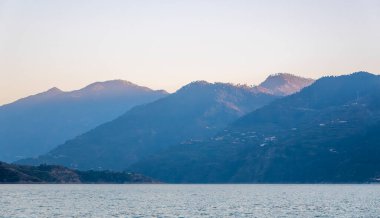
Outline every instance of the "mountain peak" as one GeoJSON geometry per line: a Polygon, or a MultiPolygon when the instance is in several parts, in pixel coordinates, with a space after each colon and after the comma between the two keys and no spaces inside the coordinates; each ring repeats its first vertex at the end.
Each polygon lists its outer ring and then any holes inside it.
{"type": "Polygon", "coordinates": [[[212,84],[204,80],[196,80],[198,81],[194,81],[190,83],[187,85],[185,86],[203,86],[212,84]]]}
{"type": "Polygon", "coordinates": [[[364,71],[357,71],[359,72],[355,72],[351,74],[352,76],[367,77],[373,77],[377,75],[364,71]]]}
{"type": "Polygon", "coordinates": [[[53,87],[46,91],[35,95],[32,95],[38,97],[38,96],[41,97],[45,97],[43,98],[49,97],[47,98],[53,97],[60,94],[64,93],[63,91],[56,87],[53,87]]]}
{"type": "MultiPolygon", "coordinates": [[[[81,96],[96,95],[96,96],[103,95],[118,95],[122,93],[124,94],[128,93],[130,94],[138,92],[145,93],[154,91],[148,87],[140,86],[131,82],[123,80],[108,80],[110,81],[96,82],[91,84],[81,89],[74,91],[71,92],[72,95],[77,97],[81,96]]],[[[155,91],[155,92],[165,94],[168,92],[161,90],[157,90],[159,91],[155,91]]]]}
{"type": "Polygon", "coordinates": [[[299,91],[303,88],[310,85],[314,82],[314,80],[309,78],[305,78],[288,73],[276,73],[278,74],[273,74],[269,76],[266,80],[259,85],[259,89],[260,88],[264,89],[264,91],[275,95],[284,96],[292,94],[299,91]]]}
{"type": "Polygon", "coordinates": [[[54,87],[50,89],[45,92],[46,93],[62,93],[63,91],[56,87],[54,87]]]}
{"type": "Polygon", "coordinates": [[[108,80],[110,81],[96,82],[91,84],[83,88],[82,90],[101,91],[99,90],[110,89],[121,89],[134,87],[134,88],[139,87],[141,87],[131,82],[123,80],[108,80]]]}
{"type": "Polygon", "coordinates": [[[275,73],[268,76],[269,78],[274,77],[284,77],[282,78],[291,77],[300,77],[293,74],[284,72],[278,72],[280,73],[275,73]]]}
{"type": "Polygon", "coordinates": [[[198,80],[200,81],[195,81],[191,82],[184,86],[180,88],[177,92],[180,92],[185,90],[189,90],[191,89],[204,87],[209,86],[212,84],[208,82],[203,80],[198,80]]]}

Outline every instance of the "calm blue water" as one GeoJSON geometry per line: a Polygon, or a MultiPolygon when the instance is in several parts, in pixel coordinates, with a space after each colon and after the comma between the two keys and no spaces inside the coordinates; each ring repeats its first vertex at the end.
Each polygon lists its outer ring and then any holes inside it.
{"type": "Polygon", "coordinates": [[[0,185],[0,217],[380,217],[380,185],[0,185]]]}

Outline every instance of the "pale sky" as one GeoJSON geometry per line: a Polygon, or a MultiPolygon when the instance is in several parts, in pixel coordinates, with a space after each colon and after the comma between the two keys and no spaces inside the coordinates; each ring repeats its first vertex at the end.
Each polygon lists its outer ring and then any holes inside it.
{"type": "Polygon", "coordinates": [[[325,75],[337,75],[362,70],[378,74],[380,70],[380,0],[284,0],[274,1],[232,0],[228,1],[218,0],[136,0],[132,1],[94,0],[83,1],[79,0],[0,0],[0,105],[33,94],[44,91],[54,86],[64,90],[78,89],[92,82],[116,79],[123,79],[155,89],[165,89],[171,92],[194,80],[201,80],[253,84],[257,84],[270,74],[284,72],[315,78],[325,75]]]}

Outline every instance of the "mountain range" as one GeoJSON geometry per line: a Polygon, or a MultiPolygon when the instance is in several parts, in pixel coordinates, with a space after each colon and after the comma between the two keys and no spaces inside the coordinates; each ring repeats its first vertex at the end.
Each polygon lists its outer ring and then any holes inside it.
{"type": "Polygon", "coordinates": [[[142,160],[129,168],[168,182],[183,183],[355,183],[376,182],[380,180],[380,77],[363,71],[349,75],[322,78],[297,93],[277,100],[238,119],[207,140],[189,145],[176,145],[161,151],[142,160]]]}
{"type": "Polygon", "coordinates": [[[111,80],[113,81],[99,82],[91,84],[82,89],[68,92],[61,91],[57,88],[53,88],[45,92],[24,98],[17,101],[0,107],[0,160],[7,161],[13,161],[27,157],[33,157],[47,152],[56,146],[103,123],[114,119],[134,106],[154,101],[169,94],[161,90],[156,91],[145,87],[139,86],[127,81],[117,80],[111,80]]]}
{"type": "Polygon", "coordinates": [[[36,158],[24,159],[16,162],[22,164],[57,164],[77,169],[94,170],[112,169],[138,172],[163,182],[178,183],[367,183],[380,181],[380,76],[364,72],[357,72],[348,75],[323,77],[315,81],[298,77],[288,74],[278,74],[270,76],[261,84],[257,86],[236,85],[225,83],[210,83],[203,81],[193,82],[183,87],[176,92],[149,103],[137,106],[112,121],[103,124],[58,146],[47,153],[36,158]]]}
{"type": "Polygon", "coordinates": [[[271,77],[264,83],[265,87],[255,86],[236,85],[225,83],[210,83],[203,81],[193,82],[183,87],[176,92],[151,103],[135,107],[113,121],[103,124],[92,130],[60,145],[46,154],[37,158],[25,159],[18,162],[24,164],[38,164],[42,163],[57,164],[80,169],[105,169],[122,170],[150,155],[175,145],[180,144],[185,146],[205,140],[218,132],[228,124],[248,113],[270,103],[286,94],[284,91],[279,96],[276,90],[286,90],[288,94],[295,92],[312,83],[312,80],[308,80],[288,74],[278,74],[271,77]],[[280,87],[293,87],[292,91],[288,88],[283,89],[280,87]],[[278,84],[279,80],[284,82],[278,84]],[[298,86],[299,89],[293,88],[298,86]],[[287,83],[295,83],[290,85],[287,83]]]}

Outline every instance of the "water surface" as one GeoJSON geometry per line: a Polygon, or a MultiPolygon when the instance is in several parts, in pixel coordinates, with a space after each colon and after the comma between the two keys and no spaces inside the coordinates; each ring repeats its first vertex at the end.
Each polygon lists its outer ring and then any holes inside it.
{"type": "Polygon", "coordinates": [[[0,217],[297,217],[380,217],[380,185],[0,185],[0,217]]]}

